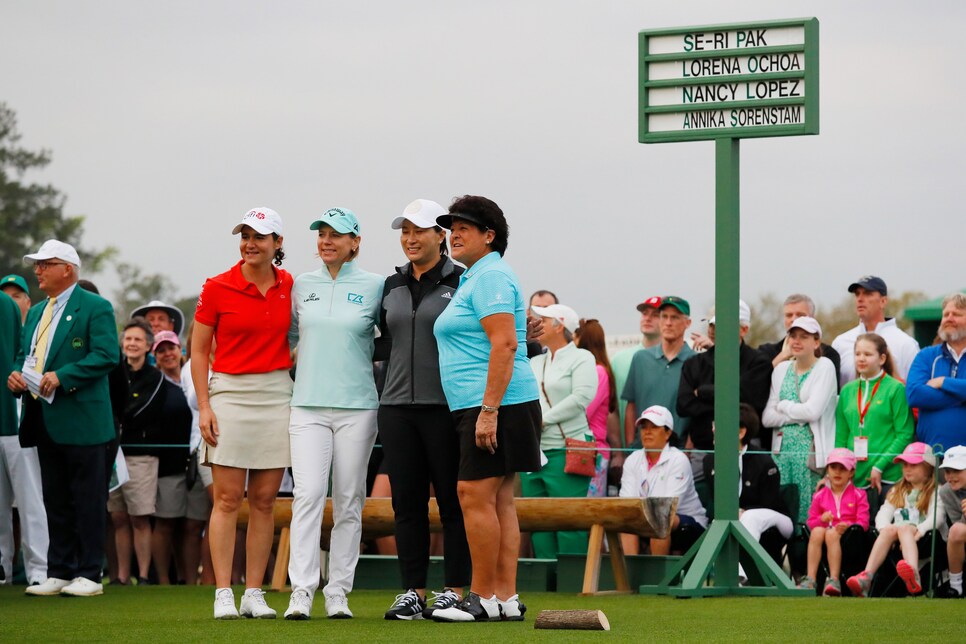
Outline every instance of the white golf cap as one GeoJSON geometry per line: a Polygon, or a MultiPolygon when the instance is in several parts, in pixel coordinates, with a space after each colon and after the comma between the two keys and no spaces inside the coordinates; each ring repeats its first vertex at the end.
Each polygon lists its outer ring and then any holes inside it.
{"type": "Polygon", "coordinates": [[[401,216],[395,218],[391,224],[391,228],[397,230],[402,228],[404,222],[408,220],[420,228],[433,228],[438,226],[436,219],[440,216],[446,214],[448,211],[435,201],[424,199],[416,199],[407,206],[401,216]]]}
{"type": "Polygon", "coordinates": [[[274,233],[279,236],[283,236],[282,221],[280,216],[275,210],[265,207],[258,207],[250,210],[245,214],[240,223],[233,228],[232,234],[238,234],[246,224],[260,234],[266,235],[274,233]]]}
{"type": "Polygon", "coordinates": [[[147,312],[153,309],[161,310],[167,313],[173,322],[174,330],[175,334],[180,334],[184,326],[184,316],[181,310],[174,306],[165,303],[159,300],[154,300],[146,304],[136,308],[131,313],[131,318],[138,316],[146,316],[147,312]]]}
{"type": "MultiPolygon", "coordinates": [[[[750,325],[751,319],[751,313],[750,308],[743,300],[739,300],[739,324],[743,323],[746,325],[750,325]]],[[[710,312],[711,316],[707,320],[708,325],[714,325],[716,317],[713,306],[710,312]]]]}
{"type": "Polygon", "coordinates": [[[656,427],[663,427],[669,430],[673,430],[673,416],[667,408],[659,405],[653,405],[644,410],[634,425],[638,427],[646,420],[651,421],[656,427]]]}
{"type": "Polygon", "coordinates": [[[550,318],[559,320],[569,332],[574,333],[579,325],[579,316],[571,307],[560,304],[552,304],[545,307],[534,306],[530,308],[537,316],[550,318]]]}
{"type": "Polygon", "coordinates": [[[74,247],[66,243],[56,240],[46,240],[36,253],[24,255],[23,261],[30,264],[53,259],[59,259],[79,267],[81,266],[81,261],[74,247]]]}
{"type": "Polygon", "coordinates": [[[794,320],[788,329],[788,333],[789,333],[796,328],[802,329],[808,333],[816,334],[820,340],[822,336],[822,330],[818,321],[814,318],[806,316],[802,316],[794,320]]]}
{"type": "Polygon", "coordinates": [[[958,445],[946,450],[940,469],[966,470],[966,446],[958,445]]]}

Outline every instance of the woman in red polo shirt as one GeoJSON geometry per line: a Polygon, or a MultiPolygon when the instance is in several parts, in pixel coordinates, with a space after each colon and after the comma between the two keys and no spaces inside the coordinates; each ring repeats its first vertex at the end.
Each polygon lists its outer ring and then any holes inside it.
{"type": "Polygon", "coordinates": [[[250,512],[246,551],[246,590],[240,605],[241,616],[273,619],[277,612],[266,605],[261,587],[274,536],[273,505],[285,468],[291,464],[288,431],[292,383],[290,376],[291,360],[287,335],[291,320],[292,275],[271,264],[282,265],[282,220],[274,210],[259,207],[249,211],[232,232],[241,235],[240,247],[241,261],[228,271],[206,281],[198,302],[192,339],[192,378],[197,392],[200,428],[203,438],[203,463],[212,467],[214,503],[210,521],[210,546],[216,584],[214,615],[217,620],[238,618],[230,583],[238,510],[247,488],[250,512]],[[214,359],[210,380],[206,366],[214,338],[214,359]]]}

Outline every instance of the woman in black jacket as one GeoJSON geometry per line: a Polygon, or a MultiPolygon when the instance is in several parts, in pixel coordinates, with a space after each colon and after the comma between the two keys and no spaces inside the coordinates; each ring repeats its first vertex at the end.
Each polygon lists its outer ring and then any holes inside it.
{"type": "Polygon", "coordinates": [[[435,202],[418,199],[393,221],[392,228],[401,231],[400,243],[409,261],[385,281],[380,320],[381,337],[377,340],[376,359],[388,360],[385,383],[378,412],[379,431],[392,491],[398,554],[404,592],[398,596],[384,618],[407,620],[430,617],[434,610],[448,608],[460,600],[463,586],[469,583],[471,567],[462,514],[456,491],[460,447],[440,381],[438,352],[432,326],[450,301],[463,271],[446,256],[446,233],[436,223],[436,217],[448,211],[435,202]],[[430,484],[435,492],[444,531],[444,591],[436,593],[427,609],[426,591],[430,541],[428,514],[430,484]]]}
{"type": "Polygon", "coordinates": [[[125,372],[128,383],[128,396],[121,414],[121,447],[128,474],[128,480],[109,494],[108,507],[114,527],[118,566],[116,581],[123,585],[129,583],[132,548],[137,560],[139,581],[146,583],[151,561],[151,535],[150,516],[155,513],[158,469],[158,459],[155,451],[138,445],[151,445],[159,436],[160,428],[154,404],[163,385],[163,377],[159,370],[147,363],[147,356],[154,338],[150,326],[143,318],[133,318],[125,325],[121,340],[125,372]]]}
{"type": "MultiPolygon", "coordinates": [[[[129,583],[132,549],[138,562],[138,583],[147,583],[151,560],[152,535],[150,519],[156,510],[160,455],[167,449],[159,446],[165,444],[187,444],[187,434],[172,433],[169,428],[182,418],[176,396],[171,395],[177,386],[167,382],[160,370],[148,364],[146,358],[153,342],[150,325],[140,316],[127,322],[122,337],[122,348],[125,358],[125,371],[128,383],[128,396],[122,413],[120,443],[130,479],[109,495],[108,507],[114,527],[117,557],[117,580],[121,585],[129,583]]],[[[183,406],[187,416],[186,428],[190,433],[190,412],[185,401],[183,406]]],[[[168,454],[164,461],[170,464],[174,462],[168,454]]],[[[182,403],[185,397],[178,390],[182,403]]]]}

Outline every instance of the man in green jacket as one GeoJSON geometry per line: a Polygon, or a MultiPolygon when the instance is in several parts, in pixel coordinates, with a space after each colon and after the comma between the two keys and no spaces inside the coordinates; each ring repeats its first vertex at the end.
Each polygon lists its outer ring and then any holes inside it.
{"type": "Polygon", "coordinates": [[[46,582],[26,588],[27,594],[88,596],[102,594],[101,578],[107,495],[106,444],[115,437],[107,376],[120,359],[113,309],[109,302],[76,286],[81,262],[74,247],[56,240],[47,240],[36,253],[23,256],[25,262],[32,264],[41,290],[49,297],[31,308],[21,334],[20,348],[8,380],[8,389],[21,395],[24,405],[19,437],[23,446],[37,445],[50,538],[46,582]]]}

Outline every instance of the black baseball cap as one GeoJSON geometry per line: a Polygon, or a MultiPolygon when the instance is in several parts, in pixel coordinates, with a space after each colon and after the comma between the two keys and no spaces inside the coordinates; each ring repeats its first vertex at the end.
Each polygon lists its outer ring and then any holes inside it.
{"type": "Polygon", "coordinates": [[[847,288],[850,293],[854,293],[860,287],[868,291],[874,291],[878,292],[883,296],[888,296],[886,283],[880,277],[868,275],[861,277],[847,288]]]}
{"type": "Polygon", "coordinates": [[[490,228],[490,222],[483,217],[476,214],[469,213],[450,212],[436,217],[436,223],[440,226],[447,229],[451,229],[452,225],[453,219],[462,219],[486,228],[490,228]]]}

